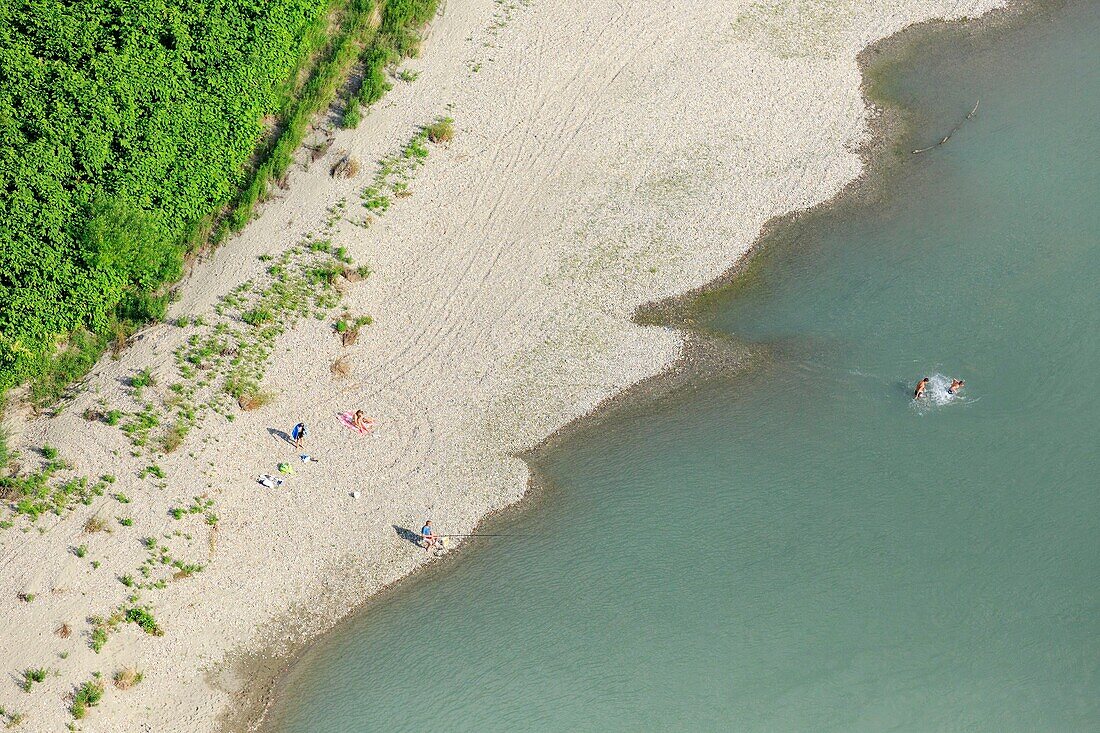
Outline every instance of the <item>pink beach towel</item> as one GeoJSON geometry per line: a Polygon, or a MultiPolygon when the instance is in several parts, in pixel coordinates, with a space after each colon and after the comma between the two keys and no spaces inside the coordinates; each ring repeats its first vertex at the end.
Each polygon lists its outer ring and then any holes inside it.
{"type": "Polygon", "coordinates": [[[371,426],[365,429],[358,428],[354,423],[354,412],[349,411],[338,415],[338,420],[346,427],[361,434],[369,434],[372,430],[371,426]]]}

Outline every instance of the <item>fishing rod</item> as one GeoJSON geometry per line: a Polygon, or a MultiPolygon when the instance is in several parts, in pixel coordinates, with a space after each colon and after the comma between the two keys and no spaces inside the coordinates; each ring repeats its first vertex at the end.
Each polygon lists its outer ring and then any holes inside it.
{"type": "Polygon", "coordinates": [[[508,537],[517,536],[517,535],[510,534],[480,533],[471,533],[467,534],[446,534],[438,535],[441,537],[508,537]]]}

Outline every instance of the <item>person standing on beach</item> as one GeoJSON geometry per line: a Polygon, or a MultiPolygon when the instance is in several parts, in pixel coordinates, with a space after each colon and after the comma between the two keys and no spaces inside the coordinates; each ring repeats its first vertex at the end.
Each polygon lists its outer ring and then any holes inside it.
{"type": "Polygon", "coordinates": [[[439,536],[435,534],[432,526],[432,522],[429,518],[425,523],[420,532],[421,539],[419,544],[425,549],[430,550],[434,548],[439,541],[439,536]]]}
{"type": "Polygon", "coordinates": [[[304,444],[304,440],[307,430],[305,423],[300,422],[293,427],[291,435],[296,449],[301,449],[304,444]]]}
{"type": "Polygon", "coordinates": [[[922,378],[916,387],[913,399],[917,400],[924,396],[927,386],[929,382],[929,378],[922,378]]]}

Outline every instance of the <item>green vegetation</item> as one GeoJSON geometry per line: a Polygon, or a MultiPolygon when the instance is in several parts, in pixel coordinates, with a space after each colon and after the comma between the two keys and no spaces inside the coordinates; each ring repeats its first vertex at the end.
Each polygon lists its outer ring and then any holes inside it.
{"type": "Polygon", "coordinates": [[[48,669],[40,667],[38,668],[29,668],[24,670],[22,674],[22,687],[25,692],[30,692],[34,684],[43,682],[48,675],[48,669]]]}
{"type": "Polygon", "coordinates": [[[452,140],[454,135],[453,124],[453,119],[449,117],[441,117],[431,124],[425,127],[425,131],[429,140],[434,143],[448,142],[452,140]]]}
{"type": "Polygon", "coordinates": [[[93,679],[86,682],[78,688],[74,694],[72,703],[70,707],[70,711],[74,719],[81,719],[85,717],[88,708],[97,706],[101,701],[104,691],[104,687],[97,674],[93,679]]]}
{"type": "Polygon", "coordinates": [[[364,208],[379,217],[387,211],[391,203],[390,196],[403,197],[410,195],[409,184],[417,170],[422,166],[429,155],[428,142],[439,143],[453,138],[453,120],[448,117],[441,117],[431,124],[422,126],[399,151],[384,158],[380,161],[371,184],[362,191],[361,198],[364,208]]]}
{"type": "MultiPolygon", "coordinates": [[[[391,87],[386,78],[386,68],[406,56],[416,56],[419,50],[419,29],[433,17],[438,7],[438,0],[383,0],[382,21],[370,44],[362,52],[359,59],[362,69],[360,86],[348,97],[341,123],[346,127],[356,127],[362,118],[362,108],[369,107],[380,99],[391,87]]],[[[413,81],[417,75],[412,72],[402,72],[398,77],[405,81],[413,81]]]]}
{"type": "Polygon", "coordinates": [[[111,632],[113,632],[126,617],[122,610],[117,610],[110,617],[106,618],[98,616],[94,616],[88,619],[92,625],[92,629],[90,639],[90,647],[98,654],[106,643],[111,632]]]}
{"type": "MultiPolygon", "coordinates": [[[[130,3],[44,1],[0,6],[0,154],[0,348],[0,392],[29,379],[31,398],[42,405],[56,400],[88,370],[106,347],[122,348],[139,324],[163,317],[170,296],[164,287],[179,277],[185,255],[246,225],[274,182],[282,180],[315,115],[329,106],[357,60],[366,71],[346,107],[355,111],[379,98],[387,87],[383,71],[393,58],[416,52],[419,27],[435,12],[437,0],[268,0],[261,6],[242,0],[136,0],[130,3]]],[[[99,419],[118,425],[124,415],[113,409],[99,419]]],[[[132,386],[139,397],[145,380],[140,374],[132,386]]],[[[0,438],[0,468],[6,461],[0,438]]],[[[140,423],[130,429],[141,438],[140,423]]]]}
{"type": "Polygon", "coordinates": [[[145,368],[137,373],[130,381],[130,385],[132,388],[132,393],[135,400],[141,400],[143,389],[148,386],[152,386],[156,384],[156,380],[149,369],[145,368]]]}
{"type": "Polygon", "coordinates": [[[153,464],[148,466],[139,472],[139,478],[144,478],[147,476],[152,476],[161,479],[165,478],[166,474],[160,466],[156,464],[153,464]]]}
{"type": "Polygon", "coordinates": [[[434,15],[438,6],[438,0],[388,0],[385,5],[379,36],[396,53],[401,56],[414,56],[418,54],[420,39],[418,29],[429,21],[434,15]]]}
{"type": "Polygon", "coordinates": [[[146,607],[135,606],[126,610],[124,615],[126,620],[137,625],[147,634],[155,636],[162,636],[164,632],[157,623],[150,610],[146,607]]]}
{"type": "Polygon", "coordinates": [[[92,484],[85,476],[62,481],[55,480],[56,473],[67,468],[68,464],[57,456],[55,451],[50,449],[54,457],[39,472],[0,478],[0,498],[13,502],[13,511],[34,520],[44,513],[51,512],[60,516],[77,504],[90,505],[94,497],[104,495],[107,483],[101,480],[92,484]]]}
{"type": "Polygon", "coordinates": [[[39,399],[56,398],[62,386],[88,369],[104,345],[143,321],[163,315],[167,300],[159,286],[177,277],[186,248],[250,177],[246,166],[264,132],[264,116],[288,112],[297,95],[295,72],[324,44],[329,4],[324,0],[269,0],[261,11],[241,0],[146,0],[123,4],[99,0],[78,3],[44,0],[0,8],[0,64],[6,71],[0,83],[0,127],[5,143],[0,154],[0,216],[5,222],[0,245],[0,390],[35,375],[34,396],[39,399]]]}

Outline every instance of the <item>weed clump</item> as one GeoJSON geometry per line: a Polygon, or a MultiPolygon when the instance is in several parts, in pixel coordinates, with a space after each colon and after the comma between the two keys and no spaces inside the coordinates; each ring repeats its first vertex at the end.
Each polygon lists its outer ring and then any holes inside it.
{"type": "Polygon", "coordinates": [[[347,280],[352,283],[361,281],[369,277],[372,273],[371,268],[367,265],[361,265],[356,267],[344,267],[342,273],[343,277],[347,280]]]}
{"type": "Polygon", "coordinates": [[[82,719],[86,716],[88,708],[97,706],[100,702],[104,693],[104,687],[97,677],[86,682],[77,689],[73,696],[73,700],[70,707],[70,711],[74,719],[82,719]]]}
{"type": "Polygon", "coordinates": [[[109,525],[106,519],[100,516],[96,515],[87,520],[84,526],[84,533],[91,534],[103,531],[109,531],[109,525]]]}
{"type": "Polygon", "coordinates": [[[141,682],[143,678],[143,672],[131,667],[126,667],[116,672],[113,677],[114,685],[121,690],[127,690],[135,686],[141,682]]]}
{"type": "Polygon", "coordinates": [[[424,128],[429,141],[437,144],[451,141],[454,136],[453,119],[449,117],[442,117],[424,128]]]}
{"type": "Polygon", "coordinates": [[[180,447],[190,430],[191,424],[186,420],[181,418],[176,420],[172,427],[166,432],[161,441],[161,447],[164,453],[172,453],[180,447]]]}
{"type": "Polygon", "coordinates": [[[258,409],[274,401],[275,396],[272,392],[264,391],[252,391],[242,394],[238,399],[238,404],[243,411],[250,411],[258,409]]]}
{"type": "Polygon", "coordinates": [[[242,314],[241,317],[244,322],[251,326],[257,326],[274,321],[274,316],[270,310],[263,308],[255,308],[242,314]]]}
{"type": "Polygon", "coordinates": [[[355,157],[345,154],[334,164],[330,170],[330,175],[334,178],[350,179],[356,176],[360,170],[360,166],[358,161],[355,157]]]}
{"type": "Polygon", "coordinates": [[[124,616],[126,621],[133,623],[140,627],[145,633],[154,636],[163,636],[163,631],[159,626],[156,620],[149,609],[144,607],[135,606],[126,610],[124,616]]]}
{"type": "Polygon", "coordinates": [[[141,399],[142,392],[145,387],[156,385],[156,381],[150,369],[146,368],[140,371],[130,379],[130,385],[132,388],[135,399],[141,399]]]}
{"type": "Polygon", "coordinates": [[[98,616],[94,616],[88,619],[93,626],[90,636],[90,647],[98,654],[108,641],[109,634],[115,630],[124,618],[121,612],[115,612],[110,617],[106,618],[98,616]]]}
{"type": "Polygon", "coordinates": [[[25,669],[22,674],[22,681],[21,686],[25,692],[30,692],[34,684],[43,682],[48,675],[48,670],[42,667],[25,669]]]}
{"type": "Polygon", "coordinates": [[[8,711],[0,705],[0,717],[4,717],[6,719],[5,728],[9,729],[17,727],[24,722],[25,716],[21,713],[17,711],[8,711]]]}
{"type": "Polygon", "coordinates": [[[330,368],[331,372],[336,376],[342,378],[348,377],[351,372],[351,363],[344,357],[340,357],[333,362],[330,368]]]}

